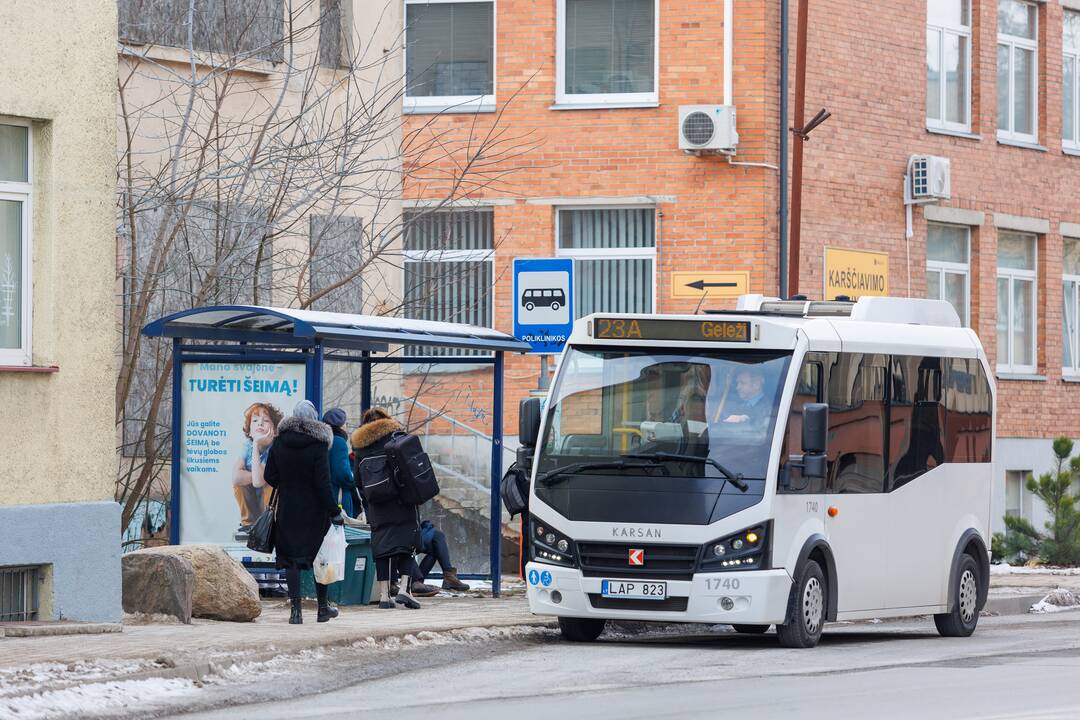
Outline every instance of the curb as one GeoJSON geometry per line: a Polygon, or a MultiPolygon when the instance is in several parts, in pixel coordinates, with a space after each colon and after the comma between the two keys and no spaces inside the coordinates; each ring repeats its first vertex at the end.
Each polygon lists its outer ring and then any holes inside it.
{"type": "Polygon", "coordinates": [[[1006,595],[990,596],[982,611],[996,615],[1023,615],[1028,614],[1031,606],[1044,598],[1048,594],[1044,592],[1036,595],[1006,595]]]}
{"type": "Polygon", "coordinates": [[[47,623],[38,625],[17,625],[0,626],[0,638],[22,638],[118,633],[122,632],[123,627],[121,623],[47,623]]]}
{"type": "MultiPolygon", "coordinates": [[[[177,664],[167,657],[161,657],[155,662],[162,663],[162,667],[131,673],[96,678],[90,681],[82,680],[56,683],[3,696],[2,700],[7,700],[57,691],[80,685],[153,679],[186,679],[200,685],[207,677],[240,664],[264,662],[280,656],[297,654],[308,651],[345,647],[371,638],[377,641],[393,638],[403,638],[421,631],[403,632],[399,630],[389,630],[384,632],[371,632],[360,634],[352,634],[329,640],[314,641],[309,644],[256,652],[239,648],[224,652],[218,657],[211,659],[207,657],[190,660],[177,664]]],[[[469,628],[491,628],[524,626],[537,627],[557,627],[556,623],[549,618],[530,615],[507,623],[461,625],[431,632],[448,633],[469,628]]]]}

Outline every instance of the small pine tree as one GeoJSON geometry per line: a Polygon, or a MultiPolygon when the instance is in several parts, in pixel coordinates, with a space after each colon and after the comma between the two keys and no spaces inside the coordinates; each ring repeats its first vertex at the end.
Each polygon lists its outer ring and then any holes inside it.
{"type": "Polygon", "coordinates": [[[1074,564],[1080,562],[1080,511],[1077,507],[1078,497],[1071,492],[1074,484],[1080,476],[1080,457],[1071,458],[1074,447],[1073,441],[1066,437],[1059,437],[1052,443],[1057,468],[1052,472],[1042,474],[1037,480],[1029,475],[1026,482],[1026,488],[1043,502],[1050,514],[1050,519],[1045,524],[1045,533],[1039,533],[1029,521],[1019,517],[1005,516],[1006,532],[1000,544],[1004,557],[1014,557],[1025,560],[1034,556],[1049,564],[1074,564]]]}

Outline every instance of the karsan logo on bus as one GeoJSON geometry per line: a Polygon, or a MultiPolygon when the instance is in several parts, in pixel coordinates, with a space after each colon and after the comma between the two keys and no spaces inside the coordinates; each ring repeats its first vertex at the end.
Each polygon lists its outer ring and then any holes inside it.
{"type": "Polygon", "coordinates": [[[612,537],[617,538],[662,539],[661,531],[659,528],[645,527],[611,527],[612,537]]]}

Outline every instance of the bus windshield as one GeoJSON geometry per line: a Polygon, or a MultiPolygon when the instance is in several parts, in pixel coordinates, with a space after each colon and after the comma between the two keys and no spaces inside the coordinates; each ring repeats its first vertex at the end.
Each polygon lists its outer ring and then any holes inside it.
{"type": "MultiPolygon", "coordinates": [[[[558,382],[549,401],[548,418],[538,468],[538,475],[585,462],[617,460],[627,455],[642,456],[670,454],[712,459],[731,472],[749,478],[765,478],[782,389],[791,354],[780,351],[696,351],[657,349],[632,350],[571,347],[564,356],[558,382]]],[[[657,460],[657,471],[635,469],[635,473],[690,477],[723,477],[722,473],[710,463],[669,459],[657,460]]],[[[619,469],[584,469],[581,474],[619,474],[619,469]]]]}

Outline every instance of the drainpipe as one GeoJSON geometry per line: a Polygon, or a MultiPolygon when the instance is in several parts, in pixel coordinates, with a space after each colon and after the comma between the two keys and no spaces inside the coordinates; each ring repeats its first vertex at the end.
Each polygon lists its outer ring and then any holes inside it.
{"type": "Polygon", "coordinates": [[[724,87],[724,106],[731,106],[733,102],[733,0],[724,0],[724,40],[724,77],[723,81],[724,87]]]}
{"type": "Polygon", "coordinates": [[[789,98],[789,26],[790,4],[789,0],[781,0],[780,39],[780,67],[779,80],[780,90],[779,113],[780,118],[779,137],[779,265],[779,297],[785,300],[788,296],[788,254],[789,232],[788,192],[789,112],[788,104],[789,98]]]}

